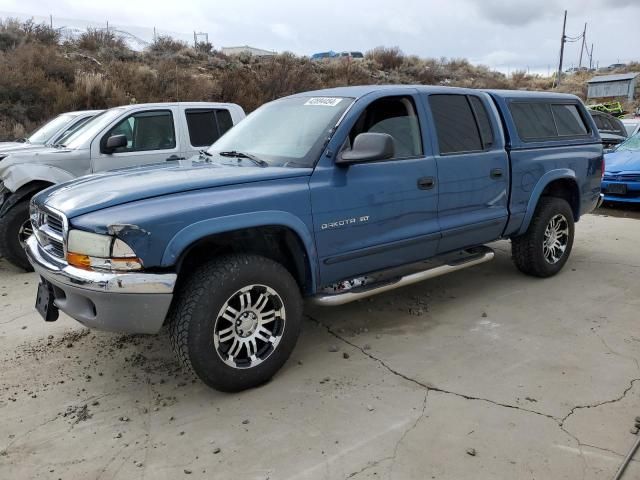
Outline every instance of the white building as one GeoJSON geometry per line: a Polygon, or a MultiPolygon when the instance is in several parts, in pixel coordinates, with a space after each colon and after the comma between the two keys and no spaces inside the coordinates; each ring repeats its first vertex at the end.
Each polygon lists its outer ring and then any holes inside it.
{"type": "Polygon", "coordinates": [[[234,55],[249,54],[257,57],[272,56],[277,54],[277,52],[262,49],[244,45],[245,46],[222,47],[221,49],[222,53],[229,56],[234,55]]]}

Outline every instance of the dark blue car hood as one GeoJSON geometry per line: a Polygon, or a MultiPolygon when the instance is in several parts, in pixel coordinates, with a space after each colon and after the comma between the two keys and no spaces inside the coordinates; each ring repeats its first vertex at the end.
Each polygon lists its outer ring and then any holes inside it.
{"type": "Polygon", "coordinates": [[[311,175],[311,168],[295,168],[273,167],[262,168],[255,166],[230,166],[200,162],[186,161],[169,165],[164,164],[141,167],[86,176],[48,189],[35,197],[35,203],[44,203],[62,212],[69,218],[109,207],[147,198],[194,190],[269,180],[311,175]]]}
{"type": "Polygon", "coordinates": [[[607,173],[616,173],[629,171],[630,172],[640,172],[640,152],[625,150],[610,153],[605,155],[605,168],[607,173]]]}

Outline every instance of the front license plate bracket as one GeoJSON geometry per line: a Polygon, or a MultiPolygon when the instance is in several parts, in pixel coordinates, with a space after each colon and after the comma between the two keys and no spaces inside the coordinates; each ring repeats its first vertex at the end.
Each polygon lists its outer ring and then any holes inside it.
{"type": "Polygon", "coordinates": [[[52,286],[47,281],[43,280],[39,283],[38,287],[35,306],[37,311],[38,311],[45,321],[50,322],[56,321],[59,316],[59,310],[54,303],[55,299],[52,286]]]}

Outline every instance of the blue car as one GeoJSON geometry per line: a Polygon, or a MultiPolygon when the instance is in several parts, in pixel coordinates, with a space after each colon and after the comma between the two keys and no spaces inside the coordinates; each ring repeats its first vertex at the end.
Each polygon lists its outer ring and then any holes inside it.
{"type": "Polygon", "coordinates": [[[621,143],[612,153],[605,154],[605,172],[601,188],[604,195],[604,200],[614,202],[640,203],[640,132],[621,143]]]}

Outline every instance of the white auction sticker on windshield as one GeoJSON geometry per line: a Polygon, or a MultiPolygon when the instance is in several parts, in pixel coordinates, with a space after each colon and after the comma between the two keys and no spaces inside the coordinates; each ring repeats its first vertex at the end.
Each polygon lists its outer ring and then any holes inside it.
{"type": "Polygon", "coordinates": [[[303,104],[305,105],[318,106],[327,106],[332,107],[336,106],[340,101],[341,103],[342,98],[328,97],[313,97],[303,104]]]}

